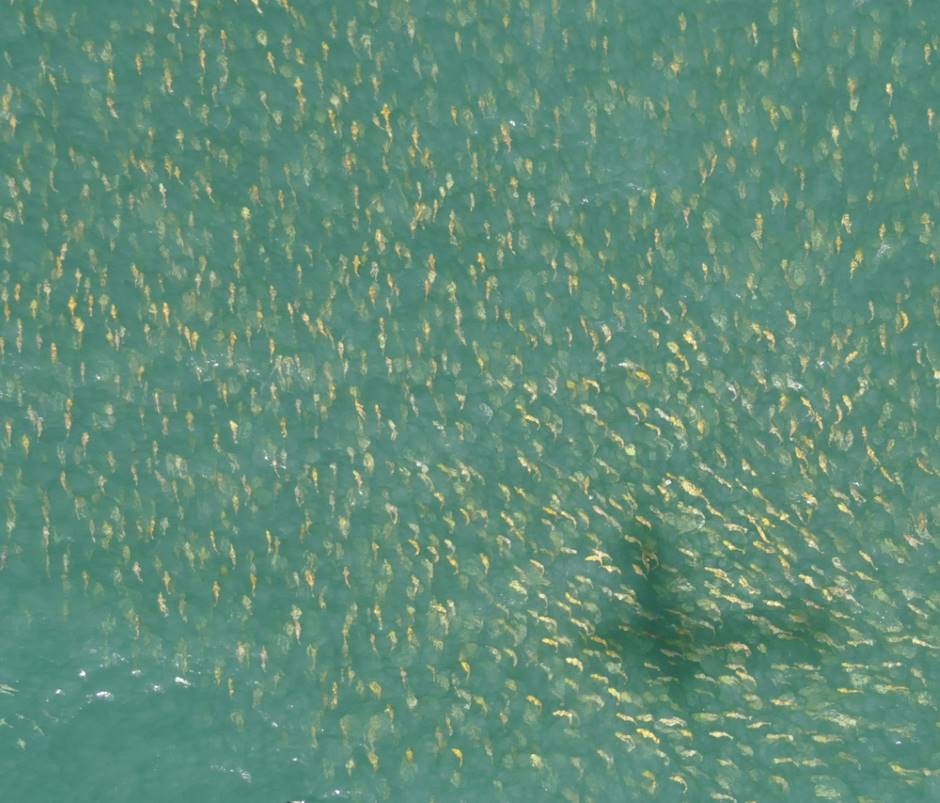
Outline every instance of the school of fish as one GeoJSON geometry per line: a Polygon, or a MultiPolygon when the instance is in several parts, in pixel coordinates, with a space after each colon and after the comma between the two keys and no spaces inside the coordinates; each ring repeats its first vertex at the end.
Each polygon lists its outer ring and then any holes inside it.
{"type": "MultiPolygon", "coordinates": [[[[535,800],[917,800],[940,790],[940,561],[940,302],[937,90],[940,43],[931,4],[910,0],[829,8],[790,0],[728,8],[588,0],[302,3],[297,0],[176,0],[138,5],[107,22],[73,4],[11,0],[0,12],[4,57],[0,78],[0,523],[0,601],[17,618],[16,584],[38,583],[64,617],[98,617],[102,643],[217,695],[231,715],[217,727],[243,730],[263,715],[277,719],[285,746],[306,756],[324,782],[362,800],[535,800]]],[[[44,723],[23,705],[0,726],[5,751],[42,749],[44,723]]],[[[17,701],[18,687],[0,665],[0,701],[17,701]]]]}

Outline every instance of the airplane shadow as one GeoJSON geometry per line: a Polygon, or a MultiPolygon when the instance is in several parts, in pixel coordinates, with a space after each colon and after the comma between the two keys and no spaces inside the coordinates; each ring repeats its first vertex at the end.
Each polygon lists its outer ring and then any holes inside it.
{"type": "MultiPolygon", "coordinates": [[[[621,573],[621,581],[636,602],[632,605],[604,606],[595,624],[597,634],[620,656],[625,670],[650,684],[659,685],[673,702],[687,706],[716,695],[718,677],[732,675],[737,665],[752,675],[761,676],[775,664],[818,664],[832,647],[835,622],[819,594],[806,586],[787,585],[784,589],[788,595],[781,606],[770,606],[759,596],[749,598],[753,607],[745,610],[710,595],[700,571],[691,571],[674,547],[675,540],[667,544],[664,536],[651,534],[642,550],[627,543],[613,558],[621,573]],[[707,598],[721,609],[720,616],[700,603],[707,598]],[[633,566],[644,566],[640,575],[633,566]]],[[[746,597],[738,588],[737,597],[746,597]]]]}

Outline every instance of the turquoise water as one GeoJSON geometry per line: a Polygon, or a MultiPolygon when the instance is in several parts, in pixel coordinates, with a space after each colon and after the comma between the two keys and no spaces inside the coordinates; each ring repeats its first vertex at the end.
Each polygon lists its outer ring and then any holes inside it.
{"type": "Polygon", "coordinates": [[[938,522],[940,518],[940,306],[936,9],[927,2],[645,4],[637,2],[241,2],[13,3],[0,8],[0,196],[0,611],[0,768],[5,800],[568,800],[765,800],[926,801],[940,798],[938,522]]]}

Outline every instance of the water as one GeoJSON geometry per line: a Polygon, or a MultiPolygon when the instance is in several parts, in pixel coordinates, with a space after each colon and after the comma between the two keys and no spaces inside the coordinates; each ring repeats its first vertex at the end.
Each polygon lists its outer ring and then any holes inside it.
{"type": "Polygon", "coordinates": [[[1,9],[0,153],[5,189],[0,217],[0,607],[0,772],[9,800],[239,800],[935,800],[940,793],[937,725],[940,313],[937,253],[935,15],[929,3],[706,3],[695,9],[631,2],[189,2],[116,4],[12,1],[1,9]]]}

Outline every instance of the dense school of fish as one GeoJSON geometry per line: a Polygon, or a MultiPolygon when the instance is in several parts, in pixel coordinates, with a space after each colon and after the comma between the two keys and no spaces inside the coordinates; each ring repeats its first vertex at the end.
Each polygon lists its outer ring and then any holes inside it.
{"type": "MultiPolygon", "coordinates": [[[[98,614],[101,640],[133,661],[164,661],[183,682],[216,688],[232,715],[217,726],[238,729],[262,715],[278,719],[286,750],[303,751],[326,783],[361,799],[457,799],[487,779],[495,799],[609,800],[612,788],[629,797],[697,800],[918,798],[940,788],[938,521],[940,517],[940,238],[936,232],[940,44],[927,2],[814,5],[795,1],[669,9],[594,0],[302,3],[292,0],[182,0],[135,4],[110,23],[71,3],[13,0],[0,9],[3,67],[0,73],[0,497],[0,593],[6,616],[29,616],[12,599],[17,583],[44,583],[65,618],[98,614]]],[[[24,708],[2,719],[3,750],[42,749],[42,723],[24,708]]]]}

